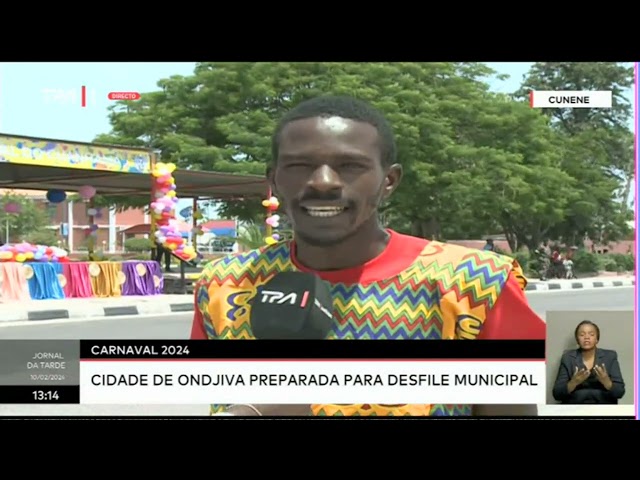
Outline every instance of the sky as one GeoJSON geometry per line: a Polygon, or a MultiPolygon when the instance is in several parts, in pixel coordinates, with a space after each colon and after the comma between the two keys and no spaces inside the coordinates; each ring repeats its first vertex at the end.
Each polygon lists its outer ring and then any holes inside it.
{"type": "MultiPolygon", "coordinates": [[[[0,63],[0,133],[74,141],[91,142],[97,134],[110,132],[107,108],[111,102],[107,97],[109,92],[145,92],[157,90],[157,81],[175,75],[189,75],[193,73],[195,63],[0,63]],[[87,107],[80,106],[80,87],[87,86],[87,107]],[[67,91],[67,96],[62,100],[55,100],[47,90],[67,91]]],[[[511,77],[505,81],[494,80],[489,83],[494,91],[508,93],[515,91],[532,63],[486,63],[495,70],[511,77]]],[[[626,93],[633,104],[633,89],[626,93]]],[[[633,128],[632,120],[629,128],[633,128]]]]}

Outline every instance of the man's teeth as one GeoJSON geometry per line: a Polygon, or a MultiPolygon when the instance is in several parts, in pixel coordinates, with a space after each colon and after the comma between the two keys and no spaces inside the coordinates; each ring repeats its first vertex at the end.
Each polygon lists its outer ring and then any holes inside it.
{"type": "Polygon", "coordinates": [[[344,211],[344,207],[306,207],[305,209],[310,216],[319,217],[330,217],[335,216],[339,214],[344,211]]]}

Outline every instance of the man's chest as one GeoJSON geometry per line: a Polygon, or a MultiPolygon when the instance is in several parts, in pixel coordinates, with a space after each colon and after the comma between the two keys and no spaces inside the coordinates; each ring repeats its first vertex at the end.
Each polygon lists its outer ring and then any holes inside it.
{"type": "MultiPolygon", "coordinates": [[[[442,298],[442,292],[425,284],[407,287],[390,280],[368,285],[354,285],[334,284],[330,285],[333,307],[333,325],[328,339],[432,339],[451,338],[455,331],[459,312],[450,310],[442,298]]],[[[254,286],[246,287],[222,284],[212,288],[207,311],[209,320],[219,338],[253,338],[250,324],[251,302],[257,291],[254,286]]]]}

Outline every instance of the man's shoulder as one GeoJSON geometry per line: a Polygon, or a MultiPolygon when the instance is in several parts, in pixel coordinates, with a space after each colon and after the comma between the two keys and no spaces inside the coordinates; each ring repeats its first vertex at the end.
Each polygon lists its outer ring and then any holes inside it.
{"type": "Polygon", "coordinates": [[[409,235],[396,233],[396,247],[401,255],[411,256],[411,266],[405,271],[405,275],[411,275],[414,282],[440,280],[443,286],[462,288],[475,284],[501,289],[512,275],[518,282],[520,289],[524,290],[527,285],[527,280],[521,267],[516,260],[508,256],[489,251],[482,250],[451,242],[430,240],[409,235]]]}
{"type": "Polygon", "coordinates": [[[471,268],[470,272],[479,272],[480,270],[509,271],[519,266],[516,260],[505,255],[452,243],[437,241],[427,241],[425,244],[419,257],[419,261],[430,263],[437,259],[438,264],[442,266],[451,267],[455,269],[464,268],[471,268]]]}
{"type": "Polygon", "coordinates": [[[210,285],[212,283],[223,284],[229,282],[235,283],[248,282],[252,283],[261,278],[269,277],[280,271],[287,270],[290,264],[290,247],[289,242],[281,242],[276,244],[258,248],[245,252],[230,254],[210,261],[204,268],[198,280],[198,286],[210,285]]]}

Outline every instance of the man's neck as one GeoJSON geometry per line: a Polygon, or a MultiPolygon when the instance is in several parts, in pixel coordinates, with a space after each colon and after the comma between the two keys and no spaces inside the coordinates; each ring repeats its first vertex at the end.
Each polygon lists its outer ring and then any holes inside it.
{"type": "Polygon", "coordinates": [[[375,221],[338,245],[323,247],[313,246],[301,240],[296,240],[296,259],[307,268],[318,271],[342,270],[359,266],[364,264],[381,254],[389,242],[389,233],[375,221]]]}

